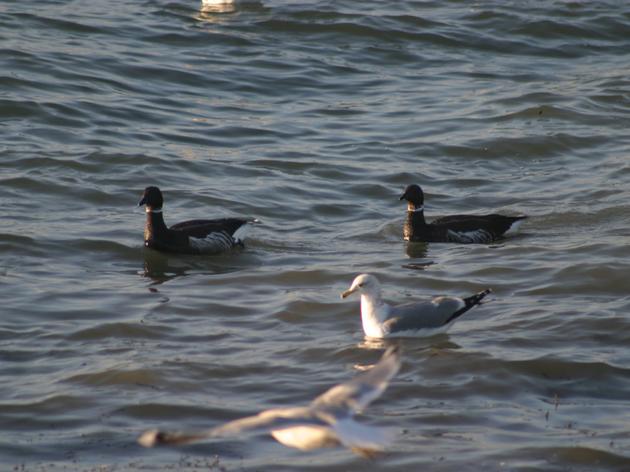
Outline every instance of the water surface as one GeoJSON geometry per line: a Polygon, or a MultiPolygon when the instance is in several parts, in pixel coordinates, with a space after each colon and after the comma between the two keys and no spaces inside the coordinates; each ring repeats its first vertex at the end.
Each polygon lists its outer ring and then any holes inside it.
{"type": "Polygon", "coordinates": [[[630,8],[618,2],[280,2],[245,2],[226,12],[201,12],[197,2],[116,0],[111,2],[5,1],[0,8],[0,215],[0,292],[3,304],[0,325],[0,458],[6,470],[243,470],[618,471],[630,469],[630,368],[629,270],[630,98],[630,8]],[[389,342],[367,342],[361,334],[358,299],[340,300],[339,295],[361,271],[378,275],[390,300],[407,301],[438,294],[467,295],[489,286],[495,298],[463,318],[446,335],[403,341],[405,365],[384,396],[365,412],[363,422],[397,428],[397,440],[382,458],[367,462],[342,449],[304,453],[285,448],[265,435],[224,439],[184,448],[144,450],[134,440],[144,428],[204,428],[267,408],[306,403],[330,386],[356,375],[355,365],[372,364],[389,342]],[[188,219],[239,215],[260,218],[244,250],[215,257],[165,255],[142,249],[143,211],[134,207],[146,185],[159,185],[165,192],[167,224],[188,219]],[[520,235],[492,245],[406,244],[400,240],[404,208],[397,197],[413,181],[425,187],[427,217],[467,212],[529,214],[520,235]]]}

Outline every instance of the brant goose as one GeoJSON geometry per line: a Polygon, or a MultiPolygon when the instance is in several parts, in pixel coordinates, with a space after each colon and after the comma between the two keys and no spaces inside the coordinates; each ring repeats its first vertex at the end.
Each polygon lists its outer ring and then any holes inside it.
{"type": "Polygon", "coordinates": [[[506,216],[497,214],[481,215],[455,215],[443,217],[427,223],[424,216],[424,195],[420,186],[415,184],[408,185],[400,199],[408,201],[408,210],[403,230],[403,238],[408,241],[417,242],[479,243],[484,244],[489,243],[501,238],[510,231],[516,231],[518,227],[527,216],[506,216]]]}
{"type": "Polygon", "coordinates": [[[366,336],[374,338],[413,336],[426,336],[446,331],[454,321],[481,301],[491,290],[487,289],[469,297],[464,298],[441,296],[422,302],[417,302],[393,306],[384,302],[381,297],[381,288],[378,280],[375,276],[368,274],[361,274],[355,278],[350,288],[340,295],[344,298],[357,291],[361,294],[361,312],[363,329],[366,336]]]}
{"type": "Polygon", "coordinates": [[[144,246],[155,250],[167,252],[193,254],[215,254],[243,244],[241,240],[246,230],[246,224],[256,221],[236,218],[227,218],[208,220],[192,220],[179,223],[167,228],[162,215],[163,198],[160,189],[154,186],[146,187],[138,206],[145,205],[147,216],[144,234],[144,246]]]}
{"type": "Polygon", "coordinates": [[[401,365],[400,347],[391,345],[386,351],[378,363],[369,370],[358,375],[351,380],[333,387],[313,400],[308,406],[300,407],[276,408],[263,411],[256,415],[232,421],[209,430],[196,432],[166,432],[155,430],[148,430],[138,438],[138,442],[145,447],[167,444],[185,444],[211,438],[237,434],[243,431],[268,431],[278,441],[284,445],[302,450],[306,450],[343,445],[360,455],[371,458],[386,445],[392,438],[389,430],[360,423],[354,420],[353,416],[382,394],[391,379],[398,371],[401,365]]]}

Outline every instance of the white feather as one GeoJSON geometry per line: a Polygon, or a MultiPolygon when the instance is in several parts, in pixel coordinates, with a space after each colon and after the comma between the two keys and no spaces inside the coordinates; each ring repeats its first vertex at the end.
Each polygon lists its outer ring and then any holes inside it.
{"type": "Polygon", "coordinates": [[[504,233],[505,235],[510,234],[517,232],[524,221],[524,219],[520,219],[522,220],[518,220],[513,223],[512,224],[508,230],[504,233]]]}
{"type": "Polygon", "coordinates": [[[232,237],[237,243],[242,242],[245,237],[249,234],[251,228],[251,224],[249,223],[245,223],[240,227],[233,233],[232,237]]]}
{"type": "Polygon", "coordinates": [[[339,444],[337,437],[331,432],[331,428],[327,426],[307,425],[297,426],[280,429],[272,430],[271,435],[279,442],[289,447],[293,447],[302,450],[310,450],[325,447],[330,447],[339,444]]]}
{"type": "Polygon", "coordinates": [[[393,430],[387,428],[375,427],[360,423],[351,418],[347,418],[335,422],[332,427],[341,443],[350,448],[355,448],[375,450],[382,450],[386,446],[392,442],[394,434],[393,430]]]}
{"type": "Polygon", "coordinates": [[[228,234],[222,231],[210,232],[205,238],[199,238],[189,237],[190,246],[202,253],[213,253],[228,250],[234,246],[234,239],[228,234]]]}
{"type": "Polygon", "coordinates": [[[369,457],[374,452],[382,449],[392,438],[390,430],[360,424],[352,419],[358,408],[362,408],[382,394],[392,377],[399,371],[401,365],[400,348],[391,345],[377,364],[371,369],[358,375],[349,381],[336,385],[316,398],[308,407],[277,408],[263,411],[259,414],[235,420],[209,430],[193,432],[173,432],[153,430],[145,431],[137,440],[145,448],[160,444],[185,444],[228,435],[238,434],[244,431],[269,431],[275,439],[284,445],[304,450],[335,446],[342,444],[347,445],[355,453],[369,457]]]}
{"type": "Polygon", "coordinates": [[[493,238],[491,234],[487,231],[482,229],[478,229],[473,231],[459,232],[454,231],[449,229],[447,232],[447,240],[451,242],[464,243],[479,243],[492,242],[493,238]]]}

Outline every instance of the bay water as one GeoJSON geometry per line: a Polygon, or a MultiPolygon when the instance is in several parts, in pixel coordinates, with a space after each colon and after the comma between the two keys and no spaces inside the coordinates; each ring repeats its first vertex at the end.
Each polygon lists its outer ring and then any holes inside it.
{"type": "Polygon", "coordinates": [[[198,2],[181,0],[41,1],[2,0],[0,12],[0,469],[33,471],[224,470],[307,471],[617,471],[630,470],[630,7],[626,2],[536,1],[253,1],[205,11],[198,2]],[[305,453],[284,447],[266,435],[243,435],[180,448],[144,449],[134,441],[145,428],[202,429],[268,408],[305,404],[331,386],[357,375],[356,367],[374,363],[390,343],[402,344],[404,365],[386,392],[358,420],[395,429],[397,438],[381,457],[367,461],[342,448],[305,453]],[[363,271],[380,277],[386,299],[401,303],[441,294],[466,296],[490,286],[493,300],[469,312],[446,334],[426,338],[374,341],[362,335],[358,297],[341,301],[339,294],[363,271]],[[144,212],[135,205],[148,184],[163,190],[167,225],[188,219],[239,216],[258,218],[244,249],[217,256],[164,255],[143,248],[144,212]],[[457,213],[528,214],[519,234],[491,245],[407,244],[400,238],[406,206],[397,199],[409,182],[424,186],[427,218],[457,213]]]}

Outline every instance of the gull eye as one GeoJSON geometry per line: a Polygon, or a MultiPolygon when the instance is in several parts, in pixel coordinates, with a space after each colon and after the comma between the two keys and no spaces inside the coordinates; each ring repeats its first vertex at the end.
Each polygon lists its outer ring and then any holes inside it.
{"type": "Polygon", "coordinates": [[[362,282],[358,284],[358,287],[361,287],[365,284],[362,282]]]}

